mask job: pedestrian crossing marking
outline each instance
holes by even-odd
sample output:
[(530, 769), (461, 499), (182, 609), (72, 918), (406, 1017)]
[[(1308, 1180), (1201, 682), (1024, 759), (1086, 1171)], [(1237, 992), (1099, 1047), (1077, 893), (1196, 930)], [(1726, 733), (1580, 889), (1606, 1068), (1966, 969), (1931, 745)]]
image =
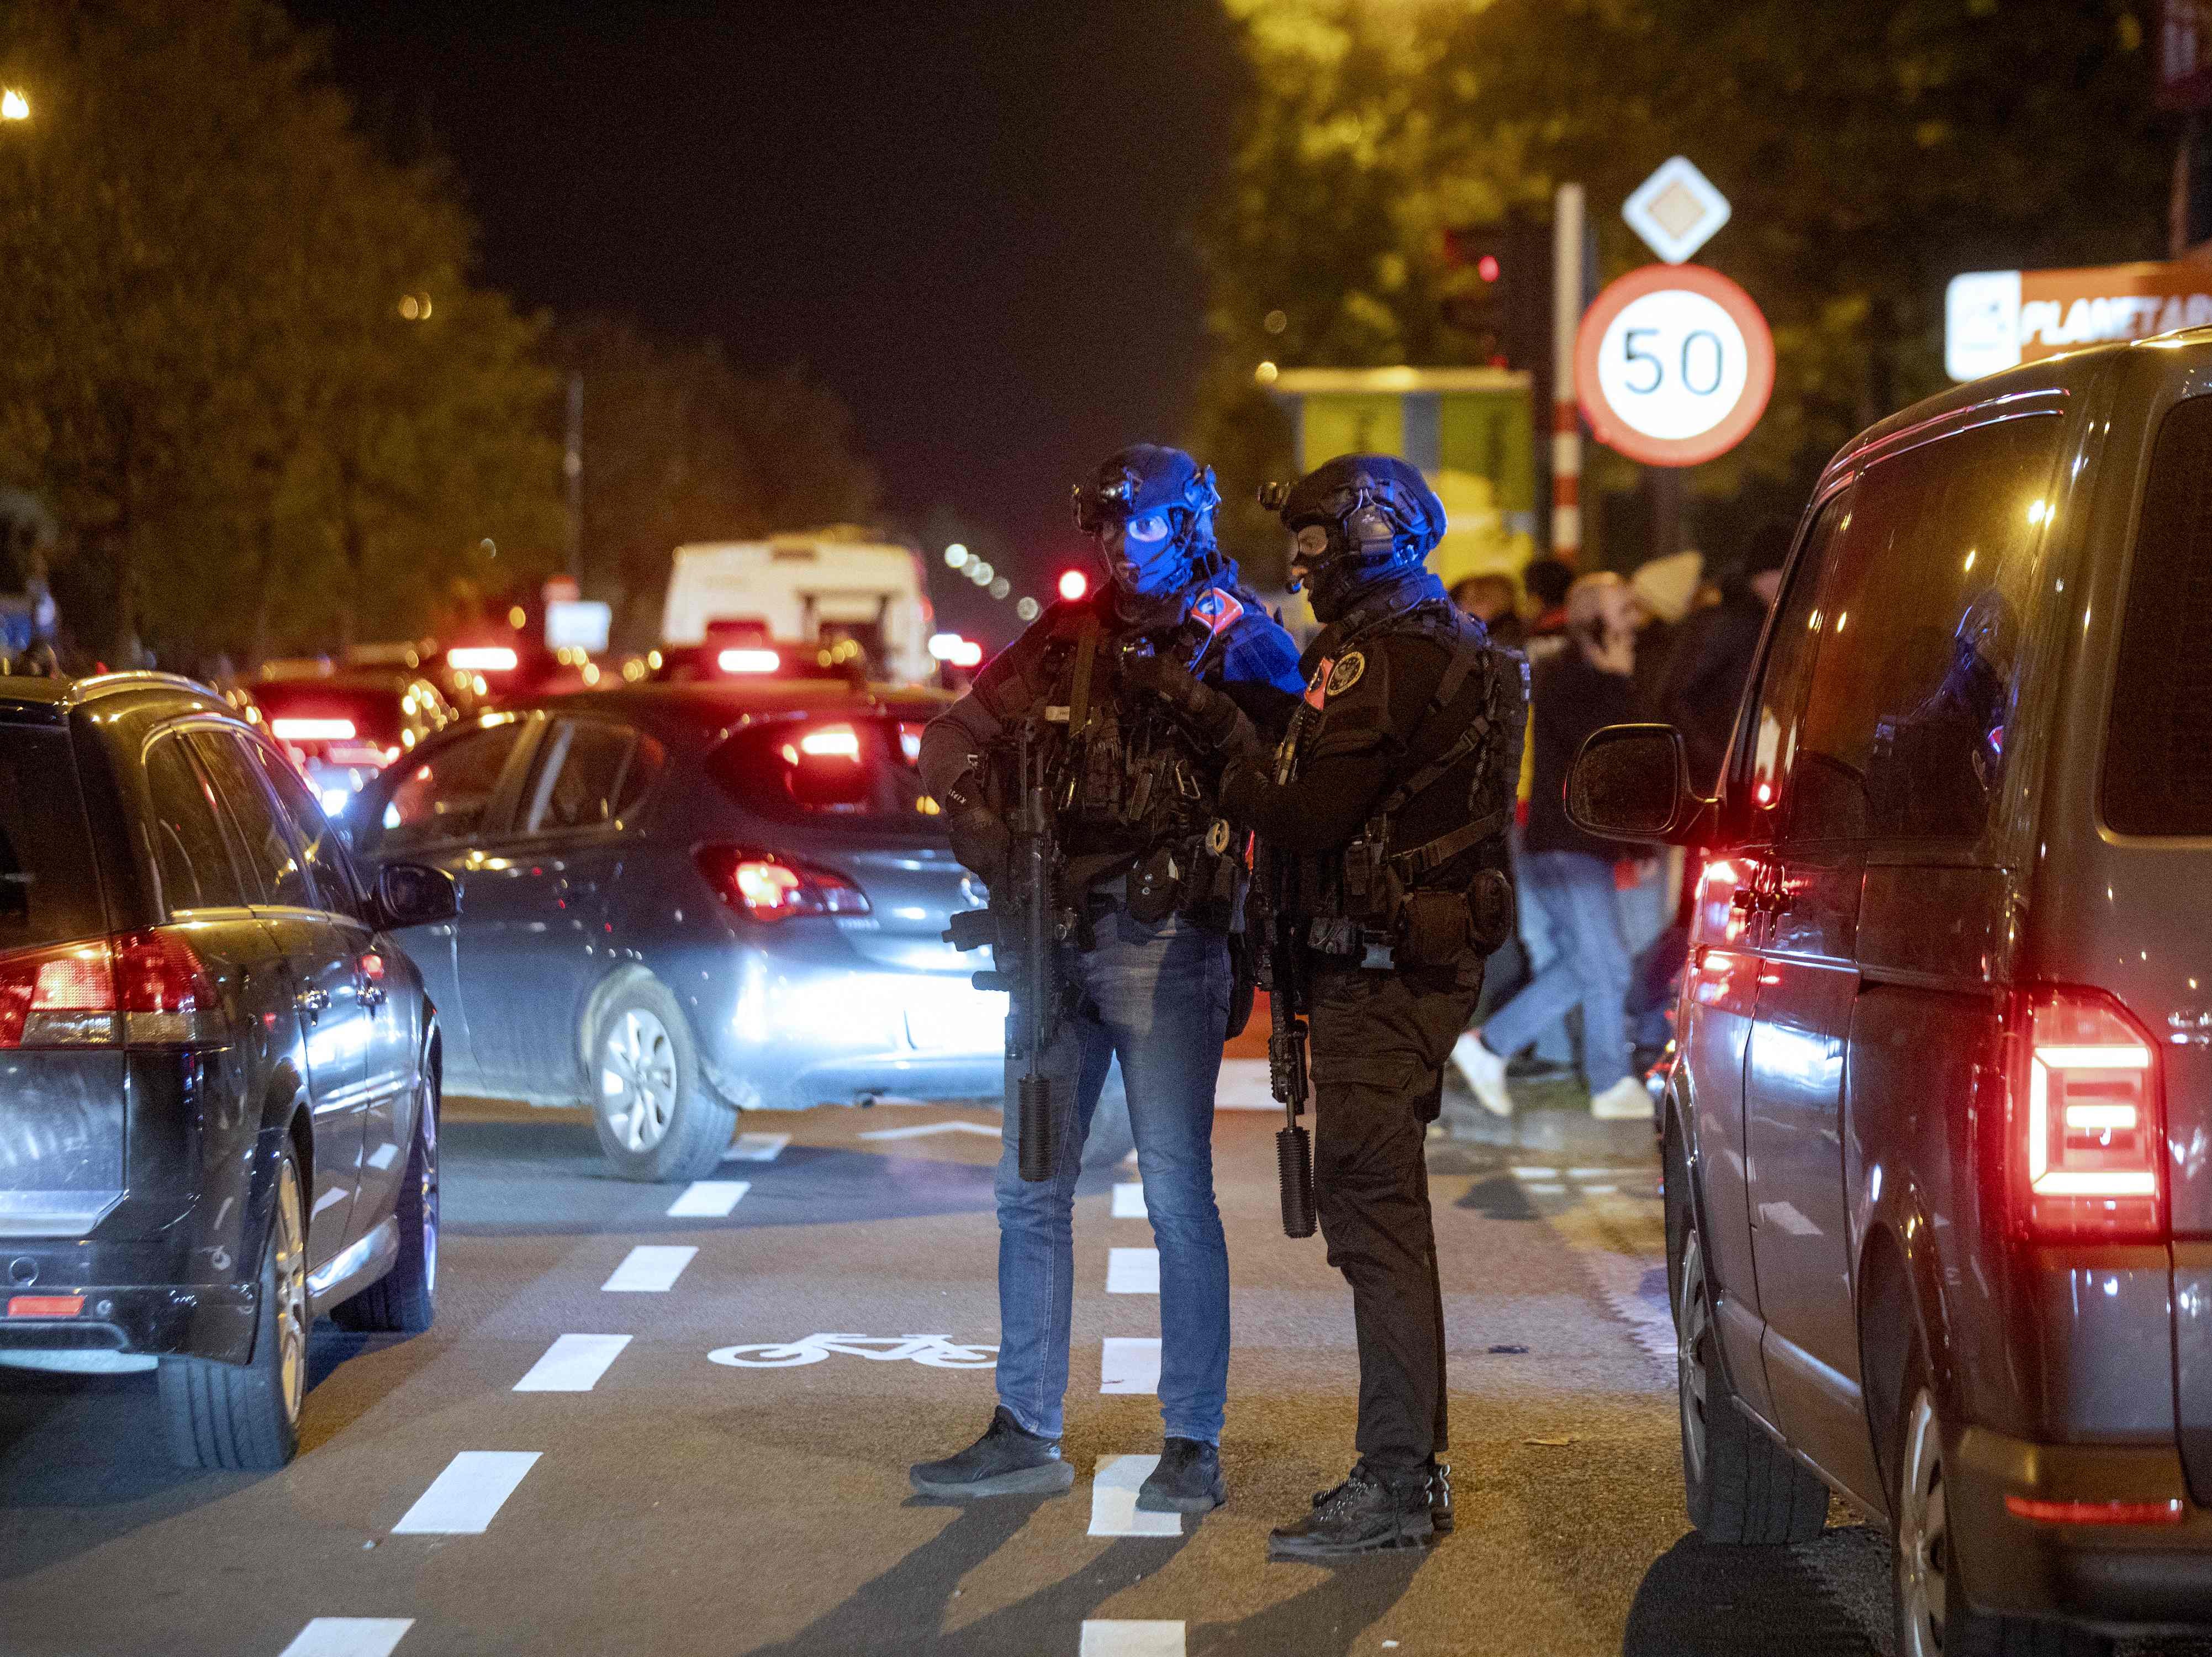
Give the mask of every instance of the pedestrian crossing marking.
[(633, 1337), (628, 1335), (571, 1333), (560, 1336), (513, 1389), (516, 1392), (590, 1392)]
[(773, 1162), (789, 1144), (791, 1134), (748, 1132), (739, 1134), (735, 1143), (724, 1155), (724, 1161)]
[(669, 1217), (726, 1217), (749, 1191), (750, 1182), (743, 1181), (700, 1181), (693, 1182), (665, 1211)]
[(1092, 1536), (1181, 1536), (1181, 1514), (1138, 1511), (1134, 1504), (1142, 1483), (1156, 1467), (1160, 1458), (1155, 1454), (1131, 1454), (1103, 1458), (1097, 1464), (1094, 1478), (1089, 1534)]
[(1116, 1183), (1113, 1188), (1111, 1216), (1115, 1218), (1146, 1218), (1148, 1214), (1141, 1182)]
[(695, 1246), (641, 1245), (635, 1247), (602, 1286), (605, 1292), (664, 1292), (669, 1290), (698, 1252)]
[(1159, 1256), (1157, 1248), (1112, 1247), (1109, 1253), (1106, 1288), (1109, 1294), (1157, 1295), (1160, 1292)]
[(311, 1619), (282, 1653), (280, 1657), (388, 1657), (413, 1624), (413, 1618), (320, 1617)]
[(1160, 1375), (1161, 1343), (1158, 1338), (1106, 1338), (1103, 1343), (1101, 1394), (1157, 1394)]
[(477, 1534), (485, 1532), (495, 1516), (539, 1458), (539, 1452), (467, 1451), (459, 1453), (394, 1527), (393, 1534)]
[(1186, 1657), (1184, 1622), (1088, 1619), (1081, 1626), (1079, 1657)]

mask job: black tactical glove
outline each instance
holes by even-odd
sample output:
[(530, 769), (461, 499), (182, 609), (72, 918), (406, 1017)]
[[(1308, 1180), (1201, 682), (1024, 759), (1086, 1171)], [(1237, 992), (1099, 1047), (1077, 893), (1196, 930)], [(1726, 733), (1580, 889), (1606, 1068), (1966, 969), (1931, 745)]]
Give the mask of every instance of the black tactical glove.
[(1003, 889), (1011, 847), (1011, 834), (1005, 822), (986, 806), (972, 805), (951, 816), (946, 826), (952, 849), (958, 861), (994, 891)]
[(1121, 664), (1124, 678), (1135, 688), (1158, 695), (1170, 704), (1209, 748), (1225, 750), (1238, 741), (1240, 725), (1255, 746), (1258, 739), (1243, 712), (1223, 692), (1202, 683), (1170, 657), (1130, 653)]

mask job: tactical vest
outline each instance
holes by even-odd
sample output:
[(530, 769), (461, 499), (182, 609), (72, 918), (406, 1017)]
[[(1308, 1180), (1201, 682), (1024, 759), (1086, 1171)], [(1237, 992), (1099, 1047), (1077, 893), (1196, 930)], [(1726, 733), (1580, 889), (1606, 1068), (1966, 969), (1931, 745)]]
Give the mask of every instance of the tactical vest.
[[(1170, 708), (1154, 698), (1121, 695), (1117, 657), (1126, 636), (1109, 630), (1094, 610), (1072, 613), (1048, 641), (1041, 665), (1048, 728), (1056, 733), (1048, 755), (1055, 815), (1073, 883), (1087, 889), (1126, 873), (1126, 905), (1133, 916), (1151, 923), (1178, 912), (1215, 931), (1230, 932), (1240, 914), (1247, 875), (1240, 841), (1219, 814), (1215, 766)], [(1170, 648), (1200, 637), (1179, 628)]]
[[(1301, 857), (1295, 876), (1295, 912), (1307, 919), (1307, 943), (1322, 955), (1378, 966), (1443, 966), (1485, 958), (1512, 934), (1515, 909), (1504, 832), (1513, 818), (1528, 704), (1528, 666), (1519, 652), (1490, 644), (1449, 605), (1436, 601), (1385, 616), (1343, 640), (1346, 648), (1382, 634), (1414, 633), (1430, 637), (1450, 652), (1446, 669), (1405, 743), (1408, 755), (1431, 754), (1391, 785), (1356, 836), (1340, 849)], [(1407, 807), (1442, 789), (1464, 802), (1464, 821), (1419, 844), (1406, 845), (1402, 825)], [(1302, 704), (1279, 754), (1278, 780), (1291, 780), (1315, 708)], [(1446, 741), (1443, 724), (1468, 683), (1478, 676), (1484, 689), (1478, 713)]]

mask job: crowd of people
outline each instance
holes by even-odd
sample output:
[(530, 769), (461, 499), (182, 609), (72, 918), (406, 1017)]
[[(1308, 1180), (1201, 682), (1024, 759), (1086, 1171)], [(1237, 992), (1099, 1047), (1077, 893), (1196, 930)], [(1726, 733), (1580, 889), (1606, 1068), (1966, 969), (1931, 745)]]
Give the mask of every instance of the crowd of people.
[(1493, 640), (1526, 652), (1532, 667), (1530, 719), (1513, 852), (1519, 934), (1493, 962), (1477, 1026), (1458, 1039), (1452, 1060), (1480, 1104), (1501, 1117), (1514, 1112), (1513, 1081), (1564, 1076), (1578, 1063), (1599, 1118), (1648, 1117), (1652, 1108), (1640, 1073), (1668, 1041), (1666, 1011), (1687, 953), (1687, 915), (1680, 854), (1624, 855), (1621, 845), (1583, 833), (1565, 816), (1565, 775), (1586, 737), (1603, 725), (1634, 720), (1664, 721), (1681, 731), (1694, 785), (1708, 793), (1716, 786), (1761, 629), (1777, 594), (1792, 531), (1778, 522), (1764, 527), (1710, 579), (1702, 554), (1688, 550), (1650, 561), (1626, 577), (1607, 570), (1580, 574), (1559, 559), (1540, 557), (1523, 568), (1519, 584), (1501, 573), (1471, 576), (1453, 586), (1454, 601), (1487, 626)]

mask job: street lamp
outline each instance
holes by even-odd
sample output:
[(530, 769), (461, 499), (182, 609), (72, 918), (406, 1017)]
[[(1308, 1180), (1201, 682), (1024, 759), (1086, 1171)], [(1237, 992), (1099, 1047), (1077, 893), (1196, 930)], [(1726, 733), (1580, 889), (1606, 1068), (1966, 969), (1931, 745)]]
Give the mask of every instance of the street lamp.
[(29, 103), (21, 92), (12, 88), (0, 90), (0, 119), (9, 121), (21, 121), (28, 118), (31, 112)]

